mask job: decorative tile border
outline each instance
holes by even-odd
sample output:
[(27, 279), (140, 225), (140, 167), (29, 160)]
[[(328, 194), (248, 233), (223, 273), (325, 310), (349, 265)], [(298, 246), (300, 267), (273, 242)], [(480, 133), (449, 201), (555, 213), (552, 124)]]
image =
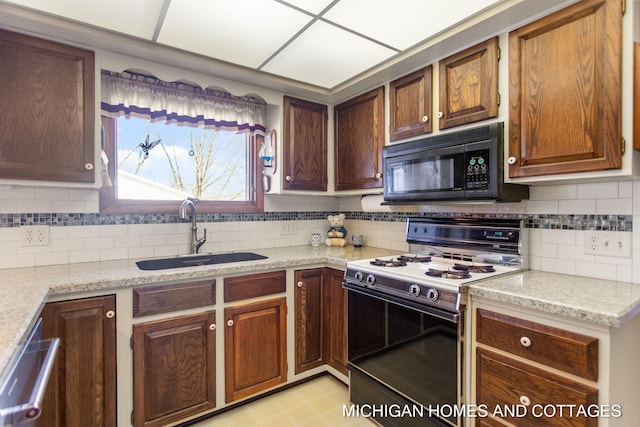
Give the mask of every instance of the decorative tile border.
[[(584, 230), (633, 231), (632, 215), (563, 215), (541, 214), (481, 214), (459, 213), (402, 213), (358, 212), (344, 212), (347, 219), (387, 222), (404, 222), (408, 216), (441, 217), (475, 217), (510, 218), (523, 219), (526, 228), (552, 229), (563, 230)], [(16, 214), (0, 214), (0, 228), (8, 228), (29, 225), (76, 226), (130, 224), (155, 224), (174, 223), (178, 222), (178, 214), (104, 215), (96, 213), (18, 213)], [(282, 212), (198, 214), (198, 222), (273, 221), (296, 220), (322, 220), (336, 211), (321, 212)]]

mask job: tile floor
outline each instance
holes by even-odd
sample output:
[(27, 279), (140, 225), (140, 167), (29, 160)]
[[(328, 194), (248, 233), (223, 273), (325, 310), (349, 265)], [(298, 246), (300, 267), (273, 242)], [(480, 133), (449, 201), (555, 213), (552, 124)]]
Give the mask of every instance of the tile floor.
[(343, 404), (348, 404), (348, 388), (341, 382), (329, 375), (325, 375), (311, 381), (217, 415), (207, 420), (191, 425), (197, 427), (279, 427), (318, 426), (373, 427), (377, 425), (366, 418), (342, 417)]

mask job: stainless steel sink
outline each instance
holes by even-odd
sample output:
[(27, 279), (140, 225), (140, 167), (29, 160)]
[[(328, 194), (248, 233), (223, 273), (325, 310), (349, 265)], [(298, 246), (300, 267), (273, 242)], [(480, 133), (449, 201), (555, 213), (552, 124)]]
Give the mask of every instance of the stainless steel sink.
[(265, 259), (269, 257), (250, 252), (231, 252), (233, 253), (209, 254), (183, 256), (179, 256), (171, 258), (153, 259), (135, 262), (139, 269), (144, 270), (157, 270), (217, 264)]

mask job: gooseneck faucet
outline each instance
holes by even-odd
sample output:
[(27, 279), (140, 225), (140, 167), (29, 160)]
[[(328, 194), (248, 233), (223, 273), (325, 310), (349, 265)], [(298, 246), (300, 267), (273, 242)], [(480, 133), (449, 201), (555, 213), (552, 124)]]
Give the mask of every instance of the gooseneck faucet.
[(179, 219), (183, 220), (187, 218), (187, 207), (189, 207), (191, 212), (191, 235), (192, 233), (191, 242), (191, 249), (193, 254), (197, 254), (200, 248), (206, 241), (206, 227), (204, 230), (204, 234), (202, 238), (198, 239), (197, 234), (196, 210), (195, 205), (201, 201), (197, 198), (189, 197), (181, 203), (179, 210)]

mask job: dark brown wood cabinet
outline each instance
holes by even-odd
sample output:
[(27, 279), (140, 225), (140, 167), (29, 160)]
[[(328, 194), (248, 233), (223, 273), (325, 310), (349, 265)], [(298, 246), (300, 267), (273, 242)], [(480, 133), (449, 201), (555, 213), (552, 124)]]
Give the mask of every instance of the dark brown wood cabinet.
[(58, 302), (47, 303), (42, 311), (43, 327), (43, 338), (61, 338), (61, 344), (43, 402), (42, 414), (36, 421), (37, 426), (58, 427), (117, 426), (116, 393), (116, 338), (115, 295)]
[(327, 191), (327, 141), (328, 121), (327, 106), (325, 105), (285, 96), (283, 102), (283, 172), (284, 178), (283, 189), (290, 190)]
[(134, 402), (133, 425), (137, 427), (163, 426), (195, 414), (214, 408), (216, 403), (215, 394), (216, 379), (215, 362), (215, 310), (201, 313), (142, 323), (133, 325), (133, 354)]
[(498, 63), (499, 57), (498, 38), (495, 37), (444, 59), (439, 62), (439, 128), (444, 129), (492, 118), (498, 116)]
[(322, 365), (327, 364), (346, 375), (346, 292), (342, 287), (343, 271), (327, 268), (299, 270), (294, 273), (295, 279), (294, 301), (295, 311), (295, 359), (296, 363), (295, 372), (297, 374)]
[(359, 190), (383, 187), (382, 174), (383, 170), (382, 159), (382, 152), (385, 142), (384, 134), (385, 130), (384, 113), (384, 86), (373, 90), (337, 105), (334, 108), (335, 146), (335, 191), (352, 190)]
[(95, 77), (93, 52), (0, 29), (0, 84), (2, 91), (0, 102), (0, 178), (7, 179), (57, 181), (84, 183), (94, 182), (95, 142)]
[(432, 66), (428, 66), (423, 69), (415, 72), (391, 82), (389, 88), (389, 107), (390, 123), (389, 127), (390, 141), (394, 141), (414, 136), (431, 133), (432, 129), (432, 92), (433, 88), (432, 73)]
[[(581, 416), (562, 416), (555, 414), (536, 416), (530, 409), (561, 404), (585, 408), (598, 403), (598, 391), (596, 382), (598, 377), (598, 339), (563, 329), (479, 308), (476, 310), (475, 333), (476, 348), (475, 359), (475, 387), (476, 405), (483, 405), (491, 414), (496, 415), (495, 408), (515, 407), (521, 405), (527, 411), (517, 416), (506, 412), (496, 418), (522, 426), (551, 425), (574, 426), (597, 426), (597, 418)], [(490, 425), (503, 425), (495, 420)]]
[(286, 298), (282, 297), (228, 308), (225, 309), (225, 393), (226, 402), (234, 401), (286, 382), (287, 378), (286, 323)]
[(622, 14), (619, 0), (585, 0), (511, 32), (509, 37), (509, 175), (513, 178), (616, 169), (621, 167), (622, 148), (621, 125), (621, 47)]

